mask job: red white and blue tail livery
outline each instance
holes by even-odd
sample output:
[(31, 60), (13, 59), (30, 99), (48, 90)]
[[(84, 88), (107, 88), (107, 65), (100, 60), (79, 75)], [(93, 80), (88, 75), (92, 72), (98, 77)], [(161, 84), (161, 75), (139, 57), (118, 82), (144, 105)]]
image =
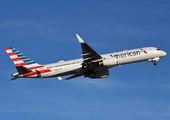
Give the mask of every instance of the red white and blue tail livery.
[(14, 63), (16, 67), (16, 68), (18, 71), (19, 72), (12, 75), (16, 77), (14, 78), (21, 77), (38, 77), (40, 73), (43, 73), (50, 72), (52, 71), (45, 69), (44, 71), (44, 66), (42, 65), (40, 65), (31, 59), (26, 56), (22, 53), (16, 49), (12, 47), (8, 47), (10, 48), (5, 48), (6, 51), (11, 59)]
[(16, 66), (24, 66), (28, 68), (35, 69), (32, 67), (44, 67), (42, 66), (41, 66), (31, 59), (26, 56), (22, 53), (16, 49), (12, 47), (8, 47), (10, 48), (5, 48), (6, 51)]
[[(148, 61), (153, 62), (155, 66), (156, 65), (158, 60), (162, 57), (166, 56), (167, 53), (155, 47), (148, 47), (136, 49), (129, 50), (125, 50), (121, 52), (117, 52), (101, 55), (100, 55), (94, 50), (76, 34), (77, 37), (81, 45), (82, 49), (82, 56), (83, 58), (73, 60), (65, 61), (58, 61), (60, 62), (45, 65), (41, 65), (37, 63), (33, 60), (26, 56), (22, 53), (16, 49), (12, 47), (5, 48), (5, 49), (7, 53), (14, 63), (18, 72), (11, 75), (15, 78), (11, 79), (12, 80), (19, 78), (41, 78), (56, 77), (60, 80), (67, 80), (84, 75), (84, 77), (93, 78), (104, 78), (109, 76), (109, 72), (108, 69), (113, 67), (116, 66), (137, 62), (144, 61)], [(63, 79), (59, 76), (64, 76), (66, 75), (73, 75), (69, 77), (64, 79)]]

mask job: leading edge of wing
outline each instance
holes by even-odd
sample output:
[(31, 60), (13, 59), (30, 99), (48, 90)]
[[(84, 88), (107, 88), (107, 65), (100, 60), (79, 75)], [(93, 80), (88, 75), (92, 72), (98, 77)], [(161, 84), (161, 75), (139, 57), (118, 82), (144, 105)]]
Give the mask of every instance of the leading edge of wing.
[(79, 41), (81, 45), (82, 49), (82, 54), (84, 61), (85, 59), (92, 60), (102, 59), (102, 57), (94, 50), (85, 42), (83, 40), (78, 34), (76, 34), (77, 38)]

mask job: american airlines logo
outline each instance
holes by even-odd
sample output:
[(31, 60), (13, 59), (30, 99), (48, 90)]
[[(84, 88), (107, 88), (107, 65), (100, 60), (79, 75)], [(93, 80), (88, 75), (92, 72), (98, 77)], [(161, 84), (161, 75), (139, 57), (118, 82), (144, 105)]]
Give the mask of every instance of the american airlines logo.
[[(128, 57), (140, 55), (141, 53), (141, 51), (135, 51), (131, 52), (124, 53), (118, 54), (113, 55), (115, 56), (111, 55), (109, 56), (114, 57), (117, 58), (115, 59)], [(142, 50), (146, 55), (147, 53), (147, 51), (146, 51), (141, 48), (139, 49)]]
[(109, 56), (114, 57), (117, 58), (115, 59), (128, 57), (139, 55), (140, 55), (140, 51), (134, 51), (132, 52), (123, 53), (119, 54), (115, 54), (114, 56), (112, 55)]
[(147, 54), (147, 52), (141, 48), (140, 50), (143, 50), (144, 53)]

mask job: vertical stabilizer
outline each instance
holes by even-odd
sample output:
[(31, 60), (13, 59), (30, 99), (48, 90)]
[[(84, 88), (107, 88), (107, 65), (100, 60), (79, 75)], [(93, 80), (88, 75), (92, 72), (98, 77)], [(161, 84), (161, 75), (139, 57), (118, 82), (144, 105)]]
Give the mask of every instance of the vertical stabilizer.
[(9, 56), (12, 60), (17, 68), (17, 66), (23, 66), (29, 69), (36, 69), (41, 67), (45, 67), (41, 65), (40, 65), (28, 57), (26, 56), (22, 53), (16, 49), (12, 47), (7, 47), (9, 48), (5, 48), (5, 49)]

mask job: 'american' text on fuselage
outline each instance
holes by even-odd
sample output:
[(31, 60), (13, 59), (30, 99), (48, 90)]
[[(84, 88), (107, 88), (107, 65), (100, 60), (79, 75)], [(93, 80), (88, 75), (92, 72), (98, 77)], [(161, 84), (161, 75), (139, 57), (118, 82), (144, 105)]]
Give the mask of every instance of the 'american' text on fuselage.
[(117, 58), (115, 59), (122, 58), (133, 56), (140, 55), (141, 54), (140, 51), (135, 51), (131, 52), (124, 53), (118, 54), (113, 55), (115, 56), (111, 55), (109, 56), (114, 57)]

